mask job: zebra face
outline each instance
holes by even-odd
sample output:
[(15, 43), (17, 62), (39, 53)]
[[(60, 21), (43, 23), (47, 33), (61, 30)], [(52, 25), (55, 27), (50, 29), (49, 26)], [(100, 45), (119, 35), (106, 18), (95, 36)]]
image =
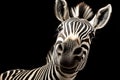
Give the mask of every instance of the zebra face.
[(88, 54), (90, 49), (90, 45), (91, 43), (92, 37), (94, 37), (96, 31), (99, 29), (103, 28), (105, 26), (109, 19), (112, 11), (112, 8), (110, 4), (98, 10), (98, 11), (93, 17), (93, 12), (91, 8), (86, 4), (83, 2), (79, 3), (77, 6), (73, 7), (70, 9), (68, 9), (67, 2), (64, 0), (56, 0), (55, 5), (55, 14), (58, 20), (62, 22), (61, 23), (58, 28), (58, 34), (56, 42), (54, 46), (54, 60), (60, 71), (66, 73), (74, 73), (80, 70), (82, 70), (85, 65), (87, 61)]
[(59, 67), (62, 72), (69, 73), (73, 73), (82, 69), (85, 65), (88, 55), (88, 54), (90, 47), (91, 40), (94, 35), (94, 31), (93, 27), (89, 24), (89, 22), (83, 19), (73, 18), (71, 18), (61, 23), (58, 28), (59, 30), (57, 31), (59, 31), (57, 39), (55, 46), (55, 53), (57, 54), (56, 57), (56, 61), (55, 61)]

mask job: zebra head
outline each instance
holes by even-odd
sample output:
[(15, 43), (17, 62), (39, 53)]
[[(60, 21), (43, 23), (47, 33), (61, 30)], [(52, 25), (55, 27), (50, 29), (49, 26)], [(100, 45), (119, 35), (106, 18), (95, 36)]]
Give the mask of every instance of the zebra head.
[(61, 23), (58, 27), (58, 34), (56, 42), (54, 45), (53, 56), (54, 56), (53, 59), (59, 70), (64, 73), (69, 73), (69, 74), (78, 72), (79, 71), (83, 69), (87, 61), (88, 56), (90, 48), (90, 46), (92, 39), (95, 35), (96, 30), (103, 28), (108, 21), (110, 17), (112, 10), (112, 8), (110, 4), (98, 10), (98, 11), (94, 16), (92, 10), (88, 5), (83, 2), (82, 2), (75, 7), (70, 9), (70, 12), (67, 6), (67, 2), (64, 0), (56, 0), (55, 5), (55, 13), (58, 20), (62, 22)]

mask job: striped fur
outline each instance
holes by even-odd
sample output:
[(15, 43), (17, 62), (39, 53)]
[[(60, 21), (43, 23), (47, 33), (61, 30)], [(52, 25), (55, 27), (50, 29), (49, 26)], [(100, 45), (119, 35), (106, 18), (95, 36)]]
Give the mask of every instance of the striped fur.
[[(103, 8), (102, 7), (90, 22), (89, 21), (93, 14), (92, 10), (88, 5), (83, 2), (77, 5), (76, 7), (72, 8), (71, 9), (72, 18), (70, 15), (69, 17), (69, 10), (67, 6), (67, 2), (64, 0), (56, 0), (55, 3), (55, 12), (56, 16), (61, 23), (58, 27), (58, 33), (56, 41), (46, 58), (47, 62), (46, 65), (41, 66), (43, 67), (40, 67), (30, 70), (19, 69), (9, 70), (1, 74), (0, 75), (0, 80), (74, 80), (77, 75), (78, 72), (83, 69), (87, 61), (88, 56), (92, 39), (94, 37), (95, 33), (96, 30), (102, 28), (108, 21), (109, 20), (112, 9), (110, 4)], [(102, 12), (104, 13), (103, 16), (104, 14), (102, 21), (98, 21), (101, 16)], [(63, 9), (63, 13), (62, 11)]]

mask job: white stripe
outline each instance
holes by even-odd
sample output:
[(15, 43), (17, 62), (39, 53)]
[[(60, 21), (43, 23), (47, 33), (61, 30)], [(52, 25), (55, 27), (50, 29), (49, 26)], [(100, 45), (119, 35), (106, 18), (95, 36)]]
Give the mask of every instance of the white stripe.
[[(52, 66), (51, 70), (53, 71), (51, 73), (53, 80), (55, 80), (55, 78), (53, 74), (53, 72), (54, 66)], [(53, 65), (55, 64), (51, 64)]]
[[(79, 30), (81, 31), (78, 31), (77, 35), (79, 35), (82, 30), (84, 29), (85, 25), (83, 25), (83, 27)], [(77, 28), (79, 29), (79, 27)], [(80, 24), (80, 26), (81, 26), (81, 25)], [(81, 36), (81, 35), (80, 34), (80, 36)]]
[(66, 38), (67, 37), (64, 32), (64, 28), (59, 34), (61, 34)]
[(2, 80), (3, 74), (0, 75), (0, 80)]
[(68, 33), (67, 22), (66, 22), (64, 26), (66, 31), (66, 35), (68, 35)]
[(69, 30), (70, 34), (68, 35), (72, 34), (71, 28), (71, 24), (70, 23), (72, 22), (69, 22)]
[(56, 43), (58, 41), (62, 41), (63, 43), (63, 38), (62, 37), (58, 37)]
[(35, 75), (36, 71), (38, 71), (38, 69), (37, 69), (33, 72), (32, 73), (28, 79), (29, 80), (31, 80), (34, 75)]
[[(13, 73), (11, 75), (15, 74), (16, 70), (13, 70)], [(11, 80), (12, 76), (10, 76), (9, 80)], [(17, 74), (19, 72), (18, 70)]]
[(9, 75), (10, 71), (7, 71), (7, 75), (5, 79), (6, 80), (7, 80), (7, 79)]

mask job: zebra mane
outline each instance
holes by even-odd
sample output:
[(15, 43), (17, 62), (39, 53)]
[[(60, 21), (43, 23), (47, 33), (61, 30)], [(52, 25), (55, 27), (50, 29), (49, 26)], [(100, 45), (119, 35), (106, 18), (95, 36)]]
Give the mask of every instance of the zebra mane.
[(86, 3), (82, 2), (80, 3), (75, 7), (71, 8), (71, 12), (73, 16), (73, 17), (77, 17), (87, 19), (91, 18), (93, 16), (93, 12), (91, 8), (90, 9), (90, 5), (89, 7)]

